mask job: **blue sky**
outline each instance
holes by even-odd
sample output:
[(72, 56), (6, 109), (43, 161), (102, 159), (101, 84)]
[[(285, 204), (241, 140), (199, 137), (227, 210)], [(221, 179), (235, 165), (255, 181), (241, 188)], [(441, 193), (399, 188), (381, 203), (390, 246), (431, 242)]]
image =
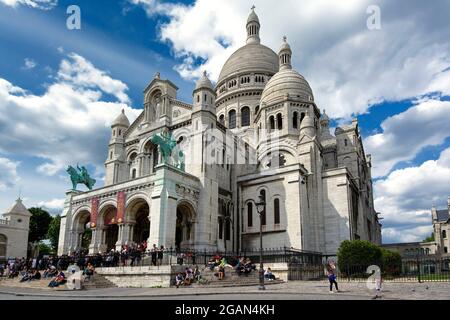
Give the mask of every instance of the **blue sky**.
[[(430, 206), (444, 207), (450, 194), (450, 115), (450, 28), (448, 20), (450, 5), (446, 0), (426, 4), (418, 0), (383, 1), (349, 0), (345, 2), (307, 0), (303, 1), (287, 0), (274, 6), (269, 0), (241, 1), (196, 0), (192, 1), (129, 0), (112, 1), (0, 0), (0, 156), (0, 212), (6, 210), (21, 191), (27, 206), (41, 205), (55, 213), (61, 210), (65, 190), (71, 187), (64, 169), (69, 164), (84, 163), (101, 182), (109, 132), (109, 124), (123, 107), (132, 120), (137, 116), (142, 108), (142, 91), (157, 72), (177, 85), (179, 99), (190, 103), (195, 80), (205, 69), (215, 81), (224, 62), (234, 51), (245, 43), (245, 21), (254, 1), (260, 18), (262, 43), (277, 51), (285, 34), (293, 50), (293, 66), (311, 83), (319, 108), (326, 109), (335, 127), (357, 116), (367, 152), (372, 154), (376, 209), (383, 214), (384, 242), (419, 241), (431, 232)], [(66, 25), (68, 5), (78, 5), (81, 10), (81, 30), (67, 30)], [(374, 3), (381, 9), (381, 29), (372, 31), (367, 28), (367, 8)]]

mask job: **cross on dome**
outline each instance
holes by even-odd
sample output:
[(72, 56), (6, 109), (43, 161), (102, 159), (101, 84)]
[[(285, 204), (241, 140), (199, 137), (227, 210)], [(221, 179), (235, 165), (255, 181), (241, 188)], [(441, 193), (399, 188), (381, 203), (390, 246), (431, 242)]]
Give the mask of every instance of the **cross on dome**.
[(256, 8), (254, 4), (251, 8), (251, 10), (254, 10)]

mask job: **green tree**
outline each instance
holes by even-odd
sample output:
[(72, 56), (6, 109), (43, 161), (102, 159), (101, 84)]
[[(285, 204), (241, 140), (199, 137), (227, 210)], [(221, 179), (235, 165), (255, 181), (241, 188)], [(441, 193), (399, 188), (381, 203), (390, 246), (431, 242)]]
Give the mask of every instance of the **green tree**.
[(374, 244), (368, 241), (357, 240), (349, 241), (351, 240), (346, 240), (341, 243), (337, 254), (340, 268), (349, 268), (357, 266), (362, 268), (366, 268), (371, 265), (381, 265), (382, 259), (382, 253), (380, 248)]
[(44, 255), (48, 255), (51, 253), (51, 249), (50, 246), (49, 246), (42, 242), (40, 242), (39, 245), (39, 254), (40, 256)]
[(56, 215), (58, 216), (53, 217), (48, 229), (46, 237), (50, 240), (51, 246), (54, 251), (56, 251), (57, 250), (59, 237), (60, 227), (61, 218), (60, 215)]
[(382, 248), (381, 247), (382, 257), (382, 263), (381, 267), (383, 274), (390, 275), (399, 275), (401, 271), (402, 263), (402, 258), (400, 254), (400, 253)]
[(424, 239), (423, 242), (431, 242), (435, 241), (434, 232), (432, 234)]
[(29, 210), (32, 215), (30, 219), (29, 242), (33, 242), (40, 241), (46, 239), (47, 234), (49, 226), (52, 220), (53, 219), (49, 213), (41, 208), (30, 208)]
[(82, 248), (88, 249), (91, 242), (92, 234), (92, 230), (89, 228), (87, 228), (83, 234), (82, 239)]

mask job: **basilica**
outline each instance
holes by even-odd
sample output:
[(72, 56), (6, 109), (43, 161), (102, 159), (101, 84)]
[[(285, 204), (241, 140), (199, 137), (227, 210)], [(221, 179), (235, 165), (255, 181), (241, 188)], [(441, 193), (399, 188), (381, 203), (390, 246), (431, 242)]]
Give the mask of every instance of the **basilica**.
[[(331, 134), (328, 115), (316, 105), (313, 92), (307, 80), (292, 67), (292, 51), (285, 37), (277, 53), (261, 43), (259, 19), (253, 8), (246, 23), (247, 43), (231, 55), (224, 65), (215, 87), (205, 73), (196, 83), (191, 104), (177, 99), (177, 85), (157, 74), (145, 89), (143, 113), (131, 124), (123, 111), (111, 125), (111, 135), (105, 163), (105, 183), (103, 187), (85, 192), (68, 190), (61, 221), (58, 254), (72, 253), (84, 247), (91, 253), (105, 252), (128, 244), (146, 242), (150, 245), (207, 250), (240, 251), (260, 248), (260, 229), (264, 248), (287, 247), (333, 255), (341, 242), (348, 239), (362, 239), (381, 245), (381, 225), (374, 207), (371, 173), (371, 156), (365, 154), (357, 120), (337, 128)], [(163, 136), (174, 142), (175, 151), (167, 158), (156, 138)], [(89, 244), (82, 240), (87, 229), (93, 233)]]

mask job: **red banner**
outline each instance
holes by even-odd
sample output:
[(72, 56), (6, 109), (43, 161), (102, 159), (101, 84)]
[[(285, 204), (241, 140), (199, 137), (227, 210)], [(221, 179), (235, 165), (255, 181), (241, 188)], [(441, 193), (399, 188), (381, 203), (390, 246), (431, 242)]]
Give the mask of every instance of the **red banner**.
[(119, 193), (118, 191), (117, 202), (117, 218), (116, 220), (118, 224), (124, 223), (125, 212), (126, 196), (126, 195), (124, 191), (120, 191)]
[(99, 199), (97, 198), (92, 198), (91, 203), (91, 213), (90, 218), (91, 228), (96, 228), (97, 226), (97, 220), (99, 203)]

